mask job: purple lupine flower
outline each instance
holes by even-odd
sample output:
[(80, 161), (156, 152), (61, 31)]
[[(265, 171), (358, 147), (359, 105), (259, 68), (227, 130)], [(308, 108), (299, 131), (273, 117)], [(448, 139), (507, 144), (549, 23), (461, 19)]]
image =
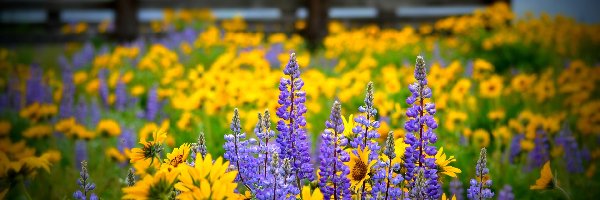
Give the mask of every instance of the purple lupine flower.
[[(374, 87), (372, 82), (368, 82), (366, 90), (366, 93), (364, 101), (365, 105), (361, 105), (358, 109), (360, 113), (354, 120), (357, 124), (352, 130), (355, 136), (353, 140), (349, 142), (351, 147), (363, 149), (367, 147), (372, 151), (369, 155), (368, 162), (374, 161), (379, 162), (377, 158), (380, 147), (376, 141), (374, 141), (380, 137), (377, 130), (381, 123), (375, 119), (377, 112), (373, 105), (374, 97)], [(371, 177), (376, 184), (372, 185), (372, 194), (375, 196), (382, 192), (384, 188), (382, 184), (385, 178), (384, 163), (375, 164), (372, 170), (375, 175)], [(362, 188), (361, 192), (363, 196), (366, 195), (366, 183), (365, 181), (361, 187)]]
[(26, 84), (26, 88), (25, 95), (26, 105), (29, 105), (36, 102), (39, 103), (44, 103), (45, 92), (45, 86), (43, 82), (43, 69), (37, 64), (32, 64), (30, 67), (29, 71), (30, 77), (27, 79)]
[(148, 92), (147, 96), (146, 109), (145, 118), (149, 121), (154, 121), (156, 117), (156, 115), (159, 109), (158, 95), (157, 92), (157, 86), (153, 86)]
[(378, 161), (379, 169), (375, 171), (374, 179), (379, 181), (375, 181), (374, 188), (380, 188), (372, 191), (378, 191), (381, 193), (373, 196), (381, 197), (382, 195), (384, 199), (401, 199), (403, 196), (403, 191), (400, 183), (404, 180), (403, 175), (399, 173), (401, 167), (399, 163), (392, 163), (392, 161), (396, 156), (395, 151), (394, 136), (393, 131), (389, 131), (387, 139), (386, 137), (385, 148), (383, 154), (387, 156), (387, 160)]
[(512, 164), (516, 163), (516, 160), (519, 155), (520, 155), (521, 151), (521, 140), (522, 140), (526, 137), (522, 134), (517, 134), (512, 138), (509, 150), (509, 156), (508, 158), (510, 163)]
[(417, 172), (414, 178), (414, 183), (413, 181), (411, 188), (410, 186), (409, 195), (410, 199), (420, 199), (418, 200), (432, 199), (431, 197), (430, 199), (427, 189), (427, 181), (424, 174), (424, 168), (417, 168)]
[[(437, 173), (437, 166), (435, 163), (435, 156), (437, 150), (433, 144), (437, 141), (437, 137), (433, 130), (437, 128), (437, 124), (433, 117), (436, 112), (435, 104), (431, 103), (425, 104), (425, 98), (431, 98), (432, 93), (431, 89), (427, 87), (426, 71), (424, 57), (418, 56), (416, 62), (414, 76), (417, 81), (409, 86), (409, 90), (412, 94), (405, 101), (412, 106), (405, 111), (408, 119), (404, 126), (407, 132), (405, 142), (409, 145), (406, 149), (404, 157), (405, 162), (404, 164), (407, 170), (405, 177), (409, 184), (408, 188), (414, 189), (416, 186), (416, 177), (417, 173), (422, 171), (423, 176), (426, 180), (428, 198), (437, 199), (441, 197), (442, 190)], [(427, 130), (424, 129), (427, 125)]]
[(306, 179), (310, 181), (314, 180), (313, 168), (309, 150), (310, 146), (305, 129), (306, 121), (304, 115), (308, 110), (304, 104), (306, 100), (306, 94), (302, 89), (304, 83), (300, 77), (300, 71), (294, 53), (291, 53), (289, 62), (284, 69), (284, 74), (290, 77), (281, 79), (279, 86), (280, 93), (278, 102), (280, 106), (277, 110), (276, 114), (280, 119), (277, 124), (277, 129), (280, 133), (276, 139), (281, 151), (280, 156), (282, 160), (286, 158), (292, 160), (292, 170), (296, 177), (298, 188), (300, 188), (300, 183), (302, 179)]
[(87, 142), (84, 140), (77, 140), (75, 143), (75, 158), (76, 166), (77, 168), (81, 168), (80, 163), (83, 161), (88, 159), (87, 146)]
[(257, 161), (253, 154), (257, 153), (257, 148), (255, 148), (253, 143), (257, 141), (253, 139), (245, 140), (246, 136), (246, 133), (242, 132), (238, 109), (234, 108), (234, 115), (230, 127), (232, 134), (226, 134), (225, 137), (226, 142), (223, 146), (225, 151), (224, 158), (230, 161), (231, 164), (234, 169), (238, 170), (239, 173), (235, 180), (245, 185), (251, 192), (255, 188), (255, 184), (258, 179), (257, 175)]
[(81, 170), (79, 179), (77, 181), (78, 186), (79, 185), (80, 189), (73, 193), (73, 198), (79, 200), (87, 200), (89, 194), (89, 199), (91, 200), (95, 200), (99, 199), (97, 195), (91, 191), (95, 190), (96, 184), (92, 183), (89, 177), (87, 166), (87, 161), (83, 160), (80, 165), (81, 165)]
[(566, 163), (566, 167), (569, 172), (574, 173), (580, 173), (584, 171), (583, 164), (582, 154), (578, 147), (577, 142), (570, 129), (567, 123), (563, 124), (563, 128), (555, 138), (555, 143), (560, 146), (562, 146), (564, 152), (563, 157)]
[(10, 104), (12, 109), (18, 111), (24, 106), (22, 103), (22, 97), (21, 93), (22, 91), (18, 89), (20, 84), (20, 82), (19, 78), (15, 76), (10, 76), (12, 77), (9, 77), (8, 87), (8, 91), (7, 93), (9, 97), (11, 102)]
[(530, 170), (536, 168), (540, 168), (544, 163), (550, 159), (549, 149), (549, 145), (548, 140), (546, 136), (546, 132), (542, 129), (538, 129), (536, 133), (536, 137), (534, 140), (535, 147), (529, 152), (528, 157), (528, 165), (526, 169), (526, 170)]
[(94, 127), (97, 125), (101, 118), (101, 112), (102, 112), (97, 100), (93, 99), (91, 103), (90, 110), (90, 115), (88, 124), (88, 127)]
[(119, 77), (115, 90), (115, 107), (117, 111), (123, 111), (125, 108), (128, 100), (127, 93), (126, 85)]
[(73, 109), (75, 94), (75, 86), (73, 80), (73, 74), (72, 67), (69, 65), (63, 65), (65, 66), (61, 66), (62, 80), (62, 96), (60, 104), (60, 107), (59, 118), (66, 118), (74, 116)]
[(512, 191), (512, 187), (509, 185), (504, 185), (504, 186), (500, 192), (498, 194), (498, 200), (514, 200), (515, 198), (515, 197)]
[(377, 112), (373, 105), (374, 95), (374, 87), (372, 81), (367, 84), (365, 99), (364, 101), (365, 105), (364, 106), (360, 105), (358, 109), (361, 114), (357, 116), (354, 120), (357, 124), (352, 130), (356, 137), (350, 142), (350, 146), (354, 148), (359, 148), (363, 149), (368, 146), (372, 153), (369, 156), (369, 160), (375, 160), (377, 157), (379, 149), (380, 148), (378, 144), (375, 140), (379, 138), (379, 134), (377, 130), (380, 126), (380, 122), (375, 119)]
[(333, 106), (330, 117), (325, 123), (326, 129), (321, 135), (322, 141), (320, 148), (320, 172), (319, 187), (324, 196), (325, 199), (351, 199), (350, 186), (350, 182), (347, 177), (350, 172), (350, 170), (347, 165), (344, 165), (344, 162), (349, 162), (350, 158), (347, 152), (342, 150), (342, 146), (346, 146), (347, 140), (343, 134), (344, 126), (341, 114), (341, 104), (336, 100)]
[(283, 46), (283, 44), (278, 43), (276, 44), (272, 44), (268, 50), (265, 54), (265, 59), (269, 62), (271, 66), (279, 66), (280, 64), (280, 60), (279, 62), (278, 55), (280, 54), (284, 51)]
[(269, 153), (274, 150), (272, 139), (275, 137), (275, 132), (271, 128), (270, 114), (268, 110), (265, 110), (264, 115), (258, 114), (258, 121), (255, 129), (255, 133), (259, 140), (259, 146), (258, 159), (262, 166), (258, 167), (263, 169), (259, 172), (259, 175), (262, 171), (262, 181), (267, 181), (263, 179), (268, 179), (267, 175), (268, 175), (267, 171), (269, 163), (273, 156)]
[(466, 65), (465, 70), (465, 74), (467, 77), (471, 77), (473, 76), (474, 64), (473, 60), (469, 60)]
[(455, 178), (449, 184), (450, 193), (455, 196), (457, 200), (463, 200), (464, 198), (464, 191), (462, 182), (459, 179)]
[(100, 97), (102, 101), (104, 107), (108, 108), (109, 106), (109, 89), (108, 84), (106, 80), (106, 76), (108, 72), (106, 69), (101, 69), (98, 74), (99, 82), (99, 91)]
[(72, 58), (72, 64), (74, 69), (80, 69), (91, 62), (94, 58), (94, 48), (92, 43), (88, 42), (86, 42), (86, 43), (81, 50), (75, 53)]
[[(137, 138), (136, 140), (136, 135), (132, 129), (127, 128), (123, 128), (122, 131), (122, 132), (119, 136), (119, 144), (117, 147), (119, 151), (124, 152), (125, 149), (129, 149), (133, 148), (136, 144)], [(122, 124), (121, 127), (124, 127)]]
[(88, 124), (88, 117), (90, 113), (89, 112), (88, 106), (83, 97), (80, 97), (78, 100), (76, 111), (74, 114), (75, 117), (78, 123), (83, 124)]
[(489, 169), (487, 168), (486, 149), (482, 148), (480, 152), (480, 156), (477, 162), (476, 167), (476, 178), (470, 180), (470, 186), (467, 192), (467, 197), (472, 200), (491, 199), (494, 195), (490, 188), (492, 184), (492, 180), (488, 178)]
[[(197, 140), (196, 148), (194, 148), (194, 153), (196, 154), (200, 154), (204, 160), (204, 157), (205, 159), (207, 153), (208, 153), (207, 149), (205, 136), (204, 132), (200, 132), (200, 133)], [(195, 161), (195, 157), (194, 155), (194, 159)]]

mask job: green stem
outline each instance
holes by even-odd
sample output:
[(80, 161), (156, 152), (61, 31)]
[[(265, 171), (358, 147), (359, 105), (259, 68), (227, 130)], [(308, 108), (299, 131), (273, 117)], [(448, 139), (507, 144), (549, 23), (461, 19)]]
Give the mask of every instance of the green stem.
[(568, 200), (570, 200), (571, 199), (569, 194), (562, 188), (557, 185), (556, 188), (564, 194), (567, 199)]
[(32, 199), (29, 193), (28, 192), (23, 179), (21, 181), (20, 179), (20, 184), (19, 184), (21, 189), (23, 193), (24, 195), (25, 193), (25, 198), (26, 196), (28, 200), (32, 200)]

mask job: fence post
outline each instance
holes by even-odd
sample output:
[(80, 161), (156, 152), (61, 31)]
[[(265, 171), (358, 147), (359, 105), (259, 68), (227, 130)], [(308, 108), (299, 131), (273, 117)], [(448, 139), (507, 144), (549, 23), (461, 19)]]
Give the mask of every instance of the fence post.
[(138, 0), (117, 0), (114, 2), (116, 17), (115, 21), (116, 27), (116, 36), (119, 41), (129, 41), (133, 40), (138, 36), (139, 30), (138, 8), (138, 4), (139, 4)]
[(308, 39), (309, 49), (314, 50), (327, 34), (328, 30), (327, 26), (328, 20), (328, 14), (329, 0), (307, 0), (308, 14), (306, 36), (307, 41)]

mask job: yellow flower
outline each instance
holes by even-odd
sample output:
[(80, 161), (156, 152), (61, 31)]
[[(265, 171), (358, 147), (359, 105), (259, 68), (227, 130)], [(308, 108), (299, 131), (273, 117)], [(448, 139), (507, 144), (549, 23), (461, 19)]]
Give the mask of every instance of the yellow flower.
[(189, 143), (185, 143), (178, 148), (173, 149), (172, 153), (167, 154), (167, 158), (165, 159), (164, 160), (164, 164), (160, 167), (163, 168), (168, 168), (169, 171), (173, 168), (177, 168), (178, 166), (186, 161), (190, 152), (190, 145)]
[(523, 93), (524, 92), (531, 90), (531, 88), (536, 77), (533, 75), (520, 74), (516, 76), (511, 80), (511, 86), (514, 91), (521, 92)]
[(107, 157), (108, 157), (120, 163), (126, 161), (127, 157), (123, 154), (117, 149), (113, 147), (111, 147), (107, 149), (105, 153)]
[(506, 144), (508, 144), (510, 140), (512, 134), (511, 133), (508, 127), (504, 126), (500, 126), (492, 132), (495, 138), (501, 139), (502, 142)]
[(481, 97), (488, 98), (496, 98), (500, 96), (502, 92), (503, 86), (502, 79), (499, 75), (495, 75), (486, 80), (481, 82), (479, 88)]
[(489, 119), (494, 120), (500, 120), (504, 118), (505, 116), (505, 111), (502, 109), (497, 109), (499, 110), (490, 111), (487, 116), (488, 116)]
[(7, 121), (0, 121), (0, 136), (5, 136), (9, 134), (11, 129), (11, 123)]
[(457, 177), (456, 173), (461, 173), (462, 171), (456, 167), (450, 166), (448, 165), (452, 162), (455, 162), (456, 160), (453, 155), (447, 158), (445, 153), (443, 153), (443, 147), (440, 147), (440, 148), (436, 155), (435, 156), (435, 162), (440, 170), (438, 171), (440, 172), (447, 175), (451, 177)]
[(478, 148), (481, 148), (486, 147), (489, 145), (490, 141), (490, 136), (488, 132), (486, 130), (482, 129), (478, 129), (473, 132), (473, 140), (476, 145), (477, 143)]
[(444, 200), (456, 200), (456, 196), (454, 195), (452, 195), (451, 199), (448, 199), (445, 193), (444, 192), (441, 199)]
[(122, 190), (124, 194), (123, 199), (170, 199), (177, 178), (180, 173), (176, 170), (168, 171), (162, 170), (153, 175), (148, 175), (144, 177), (141, 181), (136, 182), (134, 186), (123, 188)]
[(476, 80), (480, 80), (484, 79), (486, 74), (490, 72), (494, 69), (494, 66), (489, 62), (482, 59), (476, 59), (473, 63), (473, 78)]
[(222, 156), (218, 158), (213, 162), (211, 154), (207, 154), (203, 160), (202, 156), (197, 156), (195, 162), (195, 166), (193, 167), (184, 164), (179, 170), (181, 174), (179, 178), (180, 182), (175, 185), (175, 188), (181, 192), (177, 197), (180, 199), (213, 199), (217, 200), (226, 199), (233, 199), (238, 197), (241, 195), (235, 193), (235, 189), (237, 188), (237, 184), (234, 180), (239, 172), (235, 171), (228, 171), (229, 161), (223, 162)]
[(467, 114), (463, 112), (457, 111), (449, 110), (444, 123), (444, 127), (449, 131), (452, 132), (459, 129), (457, 128), (461, 126), (462, 126), (467, 119)]
[(370, 178), (370, 174), (371, 168), (375, 163), (375, 159), (368, 163), (368, 159), (370, 152), (368, 146), (363, 150), (359, 148), (354, 151), (350, 152), (350, 160), (347, 164), (350, 170), (348, 177), (351, 183), (351, 187), (354, 191), (358, 191), (358, 189), (362, 187), (363, 183)]
[(324, 197), (319, 188), (315, 188), (315, 189), (311, 194), (311, 191), (310, 186), (303, 186), (302, 191), (302, 199), (307, 200), (320, 200), (324, 199)]
[(530, 188), (532, 190), (540, 190), (551, 189), (555, 187), (556, 183), (552, 174), (549, 161), (547, 161), (542, 168), (541, 172), (540, 173), (540, 178), (536, 180), (536, 181), (535, 185), (531, 185)]
[(45, 152), (39, 157), (41, 157), (49, 161), (50, 162), (54, 163), (58, 162), (61, 158), (61, 153), (59, 151), (55, 150), (49, 150)]
[(67, 118), (59, 120), (55, 125), (55, 127), (54, 127), (57, 132), (60, 132), (70, 136), (72, 128), (76, 125), (75, 118), (73, 117), (69, 117), (71, 118)]
[(143, 146), (142, 148), (134, 148), (131, 150), (130, 161), (131, 163), (135, 163), (137, 161), (141, 160), (145, 160), (149, 158), (152, 158), (151, 163), (153, 162), (155, 157), (157, 157), (161, 150), (162, 152), (162, 144), (166, 138), (166, 134), (167, 133), (160, 129), (153, 132), (153, 141), (146, 141), (145, 137), (140, 138), (140, 144), (144, 145)]
[(187, 111), (182, 114), (181, 114), (180, 118), (177, 123), (177, 127), (181, 130), (187, 130), (190, 123), (192, 119), (192, 113), (188, 111)]
[(145, 160), (140, 160), (136, 162), (133, 165), (134, 170), (135, 168), (135, 174), (140, 175), (138, 176), (143, 177), (147, 175), (151, 175), (157, 173), (155, 172), (159, 171), (161, 164), (161, 162), (153, 162), (153, 160), (149, 159), (143, 159)]
[(30, 127), (23, 132), (23, 136), (26, 138), (42, 138), (51, 135), (53, 131), (52, 126), (48, 125), (37, 125)]
[(73, 78), (73, 83), (76, 85), (78, 85), (86, 81), (88, 77), (87, 73), (84, 71), (81, 71), (74, 73)]
[(142, 95), (145, 91), (145, 90), (144, 86), (140, 85), (136, 85), (133, 87), (132, 88), (130, 92), (132, 96), (138, 96)]
[(464, 98), (469, 91), (469, 90), (471, 87), (471, 83), (468, 79), (462, 78), (464, 79), (460, 79), (454, 86), (451, 91), (451, 96), (450, 94), (451, 99), (455, 101), (456, 102), (460, 102), (464, 101)]
[(98, 122), (97, 127), (97, 132), (100, 134), (107, 136), (118, 136), (121, 134), (121, 130), (119, 125), (116, 121), (109, 119), (105, 119)]
[(355, 127), (354, 116), (351, 114), (347, 119), (343, 117), (342, 116), (343, 123), (345, 128), (343, 133), (345, 137), (349, 137), (353, 135), (352, 129)]

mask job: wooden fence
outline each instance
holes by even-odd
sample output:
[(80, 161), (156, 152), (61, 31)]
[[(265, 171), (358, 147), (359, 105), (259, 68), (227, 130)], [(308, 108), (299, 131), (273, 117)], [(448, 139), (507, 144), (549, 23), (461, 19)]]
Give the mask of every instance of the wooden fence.
[[(311, 41), (318, 41), (326, 35), (326, 24), (329, 19), (335, 19), (355, 23), (375, 23), (384, 26), (401, 22), (408, 23), (416, 23), (432, 20), (449, 15), (464, 14), (470, 12), (471, 8), (481, 7), (493, 0), (407, 0), (403, 1), (385, 0), (0, 0), (0, 13), (6, 11), (14, 11), (41, 10), (45, 11), (45, 22), (31, 25), (44, 28), (43, 34), (27, 34), (19, 33), (15, 35), (5, 34), (6, 30), (10, 30), (23, 25), (23, 23), (9, 22), (4, 21), (0, 22), (0, 43), (33, 40), (31, 42), (44, 42), (77, 40), (77, 36), (66, 36), (59, 34), (60, 28), (65, 22), (60, 21), (61, 11), (68, 10), (89, 10), (108, 9), (113, 11), (115, 17), (113, 23), (115, 27), (112, 37), (119, 40), (130, 40), (139, 36), (141, 23), (138, 14), (139, 9), (190, 8), (208, 8), (212, 9), (227, 8), (238, 8), (242, 9), (255, 8), (273, 8), (278, 9), (280, 14), (278, 19), (270, 20), (252, 19), (256, 22), (280, 24), (284, 31), (291, 31), (299, 9), (305, 10), (307, 26), (303, 35)], [(374, 9), (375, 16), (363, 17), (342, 16), (338, 17), (332, 15), (331, 8), (367, 8)], [(419, 9), (426, 13), (418, 13)]]

